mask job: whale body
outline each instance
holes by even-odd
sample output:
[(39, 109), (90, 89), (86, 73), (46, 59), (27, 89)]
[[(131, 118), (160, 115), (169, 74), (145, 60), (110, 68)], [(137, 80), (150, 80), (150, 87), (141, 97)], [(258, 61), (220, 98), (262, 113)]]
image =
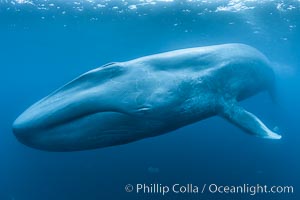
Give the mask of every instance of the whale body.
[(147, 56), (124, 62), (110, 63), (85, 73), (52, 93), (31, 106), (17, 118), (13, 124), (13, 131), (18, 140), (24, 144), (37, 149), (52, 151), (74, 151), (99, 148), (123, 144), (163, 134), (215, 115), (221, 116), (248, 133), (259, 137), (273, 139), (281, 139), (280, 135), (267, 128), (260, 119), (237, 104), (238, 102), (262, 91), (269, 91), (271, 94), (274, 89), (274, 73), (271, 65), (267, 58), (255, 48), (242, 44), (224, 44), (220, 45), (184, 49)]

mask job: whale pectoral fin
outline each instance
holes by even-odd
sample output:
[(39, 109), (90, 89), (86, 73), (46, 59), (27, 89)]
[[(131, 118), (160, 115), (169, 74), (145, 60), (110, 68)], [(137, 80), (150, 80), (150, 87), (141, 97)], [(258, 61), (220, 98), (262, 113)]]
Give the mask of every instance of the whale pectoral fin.
[(248, 133), (256, 136), (259, 137), (270, 139), (281, 139), (281, 135), (278, 134), (274, 132), (267, 128), (265, 124), (257, 117), (253, 114), (247, 111), (242, 107), (238, 105), (235, 101), (232, 101), (228, 102), (222, 103), (222, 108), (220, 112), (220, 115), (229, 121), (242, 129)]

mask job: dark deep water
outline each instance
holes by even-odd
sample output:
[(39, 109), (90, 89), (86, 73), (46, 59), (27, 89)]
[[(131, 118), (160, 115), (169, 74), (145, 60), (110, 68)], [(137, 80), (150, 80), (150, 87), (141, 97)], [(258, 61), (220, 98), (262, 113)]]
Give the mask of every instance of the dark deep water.
[[(69, 200), (132, 199), (200, 199), (204, 200), (219, 199), (300, 199), (299, 113), (300, 87), (299, 71), (300, 67), (300, 1), (195, 1), (158, 1), (150, 0), (106, 1), (80, 0), (76, 1), (0, 0), (0, 61), (1, 71), (0, 88), (1, 94), (0, 111), (0, 200)], [(89, 151), (66, 153), (57, 153), (45, 152), (29, 148), (19, 143), (15, 138), (11, 130), (11, 124), (18, 115), (33, 103), (82, 73), (111, 61), (124, 61), (146, 55), (177, 49), (225, 43), (238, 42), (252, 45), (264, 53), (276, 66), (278, 90), (277, 104), (273, 103), (267, 94), (260, 94), (241, 103), (246, 108), (257, 115), (270, 127), (276, 127), (283, 136), (280, 141), (259, 139), (248, 135), (221, 118), (214, 117), (164, 135), (121, 146)], [(294, 194), (258, 194), (254, 196), (247, 194), (169, 194), (146, 194), (126, 193), (124, 189), (125, 185), (138, 183), (172, 185), (176, 183), (184, 185), (190, 183), (201, 186), (205, 184), (235, 185), (250, 184), (294, 186)]]

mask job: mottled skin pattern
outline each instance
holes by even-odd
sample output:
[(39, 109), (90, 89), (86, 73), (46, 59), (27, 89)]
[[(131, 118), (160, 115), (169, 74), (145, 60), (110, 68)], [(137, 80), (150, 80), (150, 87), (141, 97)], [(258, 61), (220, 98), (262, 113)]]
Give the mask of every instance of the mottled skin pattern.
[(141, 139), (162, 134), (215, 115), (220, 115), (249, 133), (264, 138), (280, 139), (279, 135), (269, 130), (257, 117), (238, 106), (237, 102), (265, 90), (272, 91), (274, 83), (274, 74), (267, 58), (254, 48), (241, 44), (225, 44), (220, 45), (186, 49), (168, 52), (144, 57), (125, 62), (110, 63), (82, 75), (33, 105), (17, 118), (13, 125), (13, 130), (16, 136), (22, 143), (35, 148), (52, 151), (72, 151), (99, 148), (127, 143)]

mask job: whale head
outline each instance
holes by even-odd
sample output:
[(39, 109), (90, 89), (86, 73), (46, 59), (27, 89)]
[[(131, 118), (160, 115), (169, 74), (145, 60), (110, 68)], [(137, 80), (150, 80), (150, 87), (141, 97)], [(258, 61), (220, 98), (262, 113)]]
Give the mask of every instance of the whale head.
[[(132, 117), (124, 114), (115, 109), (111, 108), (109, 104), (104, 102), (112, 102), (112, 97), (103, 94), (112, 88), (103, 87), (107, 82), (115, 77), (119, 76), (124, 72), (123, 68), (115, 64), (109, 66), (104, 66), (86, 73), (67, 84), (43, 99), (34, 104), (22, 113), (13, 123), (13, 131), (18, 140), (25, 145), (42, 150), (57, 151), (70, 151), (95, 148), (96, 147), (109, 146), (113, 144), (124, 143), (131, 138), (129, 126), (131, 125)], [(114, 123), (122, 125), (117, 128)]]

